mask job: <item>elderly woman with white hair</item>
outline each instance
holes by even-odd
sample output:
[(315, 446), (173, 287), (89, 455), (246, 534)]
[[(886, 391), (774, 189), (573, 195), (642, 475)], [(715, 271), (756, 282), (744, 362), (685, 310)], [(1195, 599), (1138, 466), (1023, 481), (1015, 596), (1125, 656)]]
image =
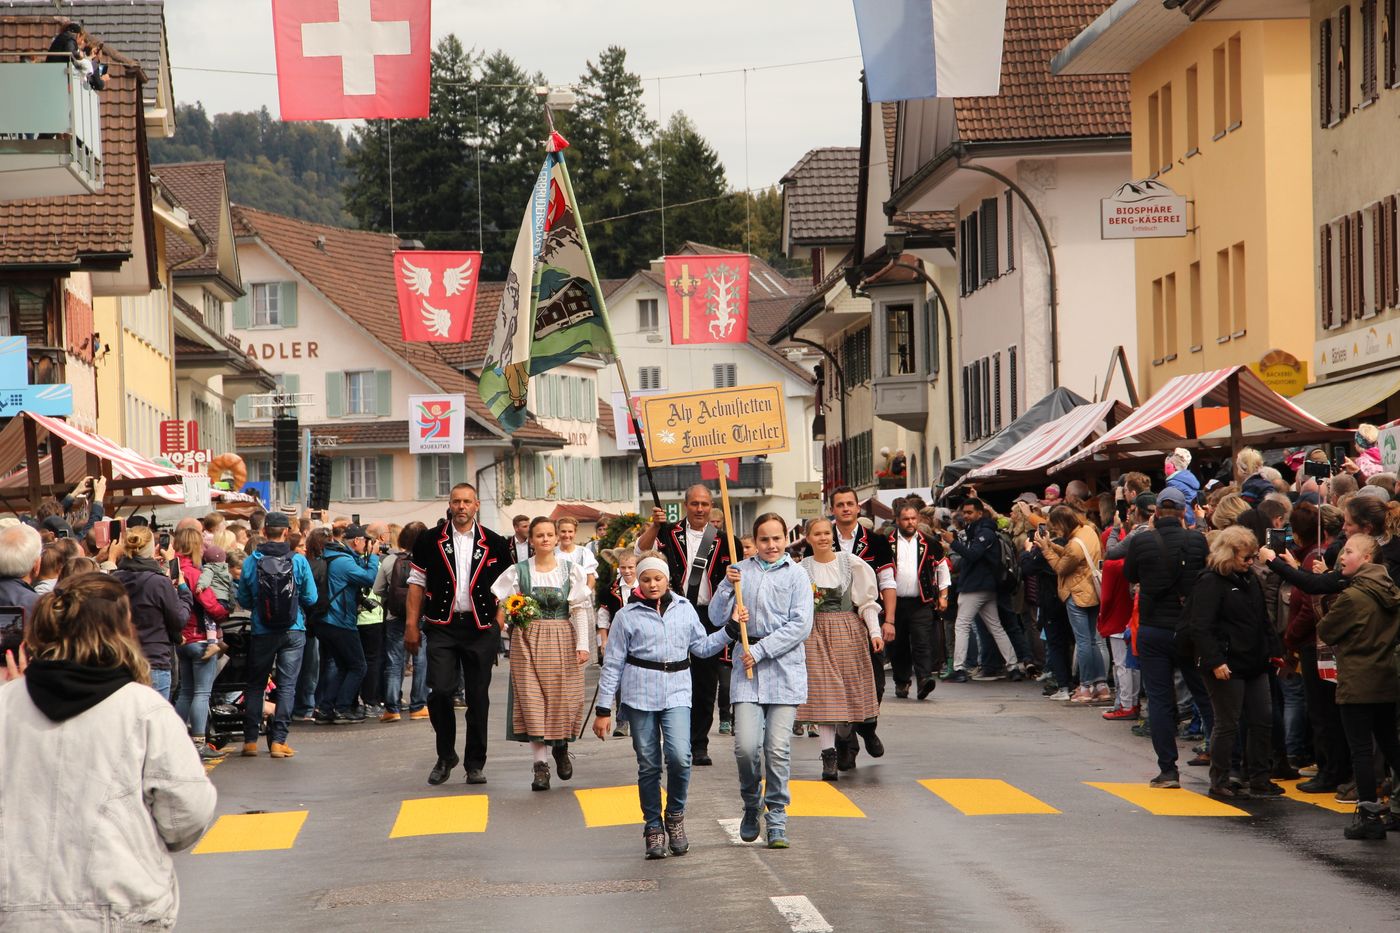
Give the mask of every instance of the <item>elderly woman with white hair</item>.
[(0, 605), (21, 607), (27, 619), (39, 596), (31, 586), (38, 573), (42, 547), (41, 537), (34, 528), (23, 524), (14, 524), (0, 530)]
[(1164, 469), (1167, 485), (1181, 491), (1186, 503), (1185, 516), (1188, 525), (1194, 525), (1195, 521), (1193, 506), (1196, 504), (1200, 489), (1199, 479), (1188, 469), (1192, 460), (1192, 455), (1187, 449), (1178, 447), (1165, 458)]

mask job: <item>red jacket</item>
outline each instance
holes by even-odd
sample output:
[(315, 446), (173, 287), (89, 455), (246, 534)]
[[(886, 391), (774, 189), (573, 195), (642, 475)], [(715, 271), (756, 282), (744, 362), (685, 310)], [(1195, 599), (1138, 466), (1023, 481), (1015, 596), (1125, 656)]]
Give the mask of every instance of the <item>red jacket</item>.
[(1124, 560), (1104, 560), (1101, 566), (1101, 599), (1097, 627), (1100, 634), (1105, 637), (1123, 632), (1128, 628), (1133, 606), (1133, 599), (1130, 587), (1123, 571)]
[(182, 580), (194, 596), (194, 607), (182, 631), (182, 643), (186, 644), (205, 640), (204, 622), (206, 617), (216, 622), (223, 622), (228, 616), (228, 612), (216, 599), (212, 590), (207, 588), (201, 592), (196, 592), (200, 571), (188, 556), (179, 554), (178, 558)]

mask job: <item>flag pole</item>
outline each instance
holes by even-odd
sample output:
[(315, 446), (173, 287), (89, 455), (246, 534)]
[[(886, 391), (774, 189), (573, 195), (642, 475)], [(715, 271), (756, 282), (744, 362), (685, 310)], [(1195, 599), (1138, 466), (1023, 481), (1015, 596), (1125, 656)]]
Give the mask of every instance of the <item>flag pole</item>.
[[(607, 312), (605, 300), (588, 243), (579, 203), (574, 192), (570, 175), (561, 150), (559, 155), (567, 197), (574, 207), (579, 237), (588, 266), (592, 282), (598, 287), (597, 300), (603, 326), (607, 334), (628, 413), (635, 434), (643, 468), (655, 508), (662, 507), (647, 453), (645, 436), (633, 406), (630, 390)], [(555, 130), (551, 112), (546, 101), (545, 106), (546, 121), (551, 138), (550, 146), (554, 145)]]

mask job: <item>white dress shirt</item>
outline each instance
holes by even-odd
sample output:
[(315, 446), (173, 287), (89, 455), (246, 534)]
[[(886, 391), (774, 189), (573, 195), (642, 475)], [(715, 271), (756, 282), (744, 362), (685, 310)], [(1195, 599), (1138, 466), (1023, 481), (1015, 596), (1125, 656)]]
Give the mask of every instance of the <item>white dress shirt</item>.
[[(689, 580), (691, 567), (696, 556), (704, 536), (704, 529), (695, 531), (687, 521), (685, 528), (686, 560), (686, 571), (683, 577), (683, 586)], [(712, 588), (710, 580), (710, 569), (708, 565), (701, 577), (696, 601), (698, 606), (708, 606), (712, 596)]]
[(902, 533), (897, 533), (894, 542), (896, 560), (895, 564), (896, 592), (897, 597), (920, 597), (918, 573), (918, 541), (917, 534), (913, 537), (905, 538)]
[(517, 562), (527, 559), (530, 555), (530, 544), (528, 539), (522, 540), (512, 537), (512, 543), (515, 560)]
[(457, 576), (454, 607), (454, 612), (474, 612), (470, 585), (476, 534), (476, 528), (474, 523), (464, 532), (459, 532), (454, 524), (452, 528), (452, 538)]

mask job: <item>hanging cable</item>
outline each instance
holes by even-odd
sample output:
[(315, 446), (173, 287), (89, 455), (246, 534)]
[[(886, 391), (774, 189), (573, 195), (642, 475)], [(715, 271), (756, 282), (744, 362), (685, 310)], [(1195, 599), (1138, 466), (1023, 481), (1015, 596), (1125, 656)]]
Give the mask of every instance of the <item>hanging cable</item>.
[(660, 196), (661, 202), (660, 213), (661, 255), (666, 256), (665, 201), (665, 153), (664, 146), (665, 124), (665, 117), (662, 101), (661, 79), (657, 78), (657, 89), (658, 131), (657, 136), (658, 158), (658, 166), (660, 182)]
[(481, 178), (481, 148), (484, 138), (481, 130), (480, 111), (480, 92), (478, 88), (475, 95), (476, 111), (476, 181), (478, 208), (477, 241), (478, 249), (484, 252), (483, 221), (483, 208)]
[[(745, 188), (748, 192), (750, 188), (749, 165), (749, 127), (747, 97), (747, 81), (748, 69), (743, 71), (743, 103)], [(747, 253), (752, 254), (751, 208), (753, 199), (751, 193), (745, 197), (745, 228), (746, 232), (745, 249)]]
[(386, 121), (388, 142), (388, 176), (390, 233), (395, 236), (395, 210), (394, 201), (393, 168), (392, 121)]

